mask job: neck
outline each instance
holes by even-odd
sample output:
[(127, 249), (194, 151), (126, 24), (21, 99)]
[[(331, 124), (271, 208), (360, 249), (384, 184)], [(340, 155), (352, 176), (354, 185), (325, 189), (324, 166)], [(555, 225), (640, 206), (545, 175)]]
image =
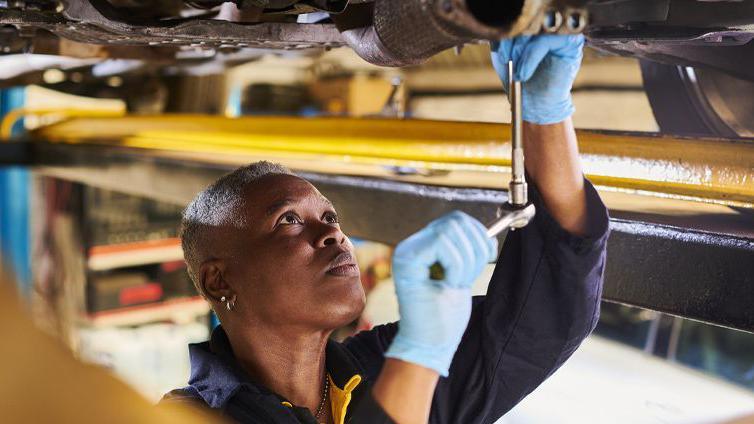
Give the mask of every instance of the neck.
[[(253, 334), (247, 329), (225, 328), (237, 361), (243, 370), (256, 382), (284, 397), (297, 406), (308, 408), (314, 414), (322, 401), (325, 373), (325, 347), (331, 331), (281, 331), (280, 328), (272, 329), (254, 325)], [(326, 404), (320, 420), (330, 413)]]

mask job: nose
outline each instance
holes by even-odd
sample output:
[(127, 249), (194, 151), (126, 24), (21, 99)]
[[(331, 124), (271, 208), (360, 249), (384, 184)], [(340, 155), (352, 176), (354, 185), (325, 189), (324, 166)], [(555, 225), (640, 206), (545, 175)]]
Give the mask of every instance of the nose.
[(346, 239), (345, 235), (338, 226), (322, 223), (318, 230), (317, 237), (315, 241), (315, 247), (319, 248), (328, 246), (333, 245), (339, 245), (344, 243)]

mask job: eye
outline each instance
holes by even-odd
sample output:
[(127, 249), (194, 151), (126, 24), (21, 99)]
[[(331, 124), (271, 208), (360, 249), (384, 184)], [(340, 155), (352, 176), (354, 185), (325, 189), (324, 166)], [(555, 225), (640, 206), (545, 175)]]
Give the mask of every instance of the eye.
[(328, 212), (324, 215), (324, 219), (326, 223), (331, 224), (338, 224), (339, 220), (338, 215), (334, 212)]
[(289, 225), (298, 224), (302, 223), (301, 219), (294, 213), (292, 212), (288, 212), (283, 214), (280, 218), (278, 222), (279, 225)]

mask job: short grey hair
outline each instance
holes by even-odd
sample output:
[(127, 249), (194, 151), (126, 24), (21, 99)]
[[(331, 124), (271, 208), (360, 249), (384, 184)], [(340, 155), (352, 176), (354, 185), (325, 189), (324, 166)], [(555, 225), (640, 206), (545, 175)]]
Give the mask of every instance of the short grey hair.
[(205, 259), (201, 247), (209, 245), (213, 235), (218, 227), (243, 228), (246, 224), (244, 215), (241, 211), (245, 203), (244, 193), (247, 187), (252, 183), (266, 176), (277, 174), (296, 175), (283, 165), (264, 161), (260, 161), (239, 168), (223, 176), (198, 194), (188, 205), (183, 212), (181, 224), (181, 244), (189, 275), (197, 290), (203, 296), (207, 297), (201, 286), (198, 273), (201, 264)]

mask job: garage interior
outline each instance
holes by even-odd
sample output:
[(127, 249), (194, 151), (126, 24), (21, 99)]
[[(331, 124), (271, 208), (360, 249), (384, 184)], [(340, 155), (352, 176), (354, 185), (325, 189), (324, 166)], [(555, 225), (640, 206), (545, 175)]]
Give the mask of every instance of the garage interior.
[[(17, 321), (28, 321), (80, 361), (106, 371), (148, 402), (155, 403), (169, 390), (186, 384), (190, 369), (187, 344), (206, 340), (218, 320), (188, 278), (179, 239), (181, 211), (197, 192), (220, 176), (244, 164), (264, 159), (284, 164), (311, 181), (337, 206), (347, 232), (354, 240), (368, 305), (361, 319), (335, 333), (338, 339), (399, 318), (390, 269), (391, 250), (400, 240), (448, 211), (460, 209), (486, 223), (506, 199), (511, 170), (511, 116), (508, 102), (490, 62), (487, 42), (441, 52), (421, 64), (396, 68), (368, 64), (350, 48), (259, 52), (238, 64), (209, 62), (171, 67), (135, 60), (69, 59), (69, 63), (39, 64), (33, 76), (11, 75), (13, 66), (30, 66), (30, 55), (16, 54), (0, 57), (7, 70), (0, 96), (0, 232), (3, 275), (10, 277), (2, 296), (19, 300), (23, 312), (5, 309), (2, 333), (11, 335)], [(674, 80), (666, 76), (684, 67), (619, 56), (588, 47), (572, 92), (583, 167), (610, 210), (611, 228), (600, 321), (594, 333), (563, 368), (498, 422), (503, 423), (590, 422), (730, 422), (754, 411), (754, 119), (754, 82), (725, 85), (707, 105), (719, 112), (727, 99), (739, 106), (723, 124), (670, 113), (666, 98)], [(7, 363), (0, 365), (7, 386), (26, 387), (33, 383)], [(695, 81), (722, 86), (725, 77), (700, 69)], [(492, 271), (491, 263), (473, 289), (483, 295)]]

